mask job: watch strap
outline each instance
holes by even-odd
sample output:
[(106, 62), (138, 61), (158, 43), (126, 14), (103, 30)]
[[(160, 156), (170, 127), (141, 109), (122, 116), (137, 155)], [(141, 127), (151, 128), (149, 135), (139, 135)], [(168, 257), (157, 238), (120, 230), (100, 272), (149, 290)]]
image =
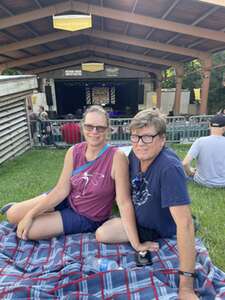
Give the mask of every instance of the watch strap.
[(180, 269), (178, 272), (179, 275), (183, 275), (183, 276), (192, 278), (196, 278), (196, 273), (181, 271)]

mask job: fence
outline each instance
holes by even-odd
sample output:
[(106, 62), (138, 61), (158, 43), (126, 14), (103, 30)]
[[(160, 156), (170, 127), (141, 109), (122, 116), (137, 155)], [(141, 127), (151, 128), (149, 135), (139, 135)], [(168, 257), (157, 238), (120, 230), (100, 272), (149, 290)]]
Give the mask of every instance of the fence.
[[(33, 138), (34, 140), (34, 146), (39, 146), (43, 147), (46, 146), (65, 147), (79, 142), (83, 140), (79, 125), (80, 121), (81, 120), (76, 119), (72, 120), (57, 120), (39, 121), (35, 122), (35, 133)], [(207, 136), (209, 133), (209, 121), (212, 116), (206, 115), (204, 116), (193, 116), (188, 119), (181, 116), (167, 117), (167, 127), (166, 138), (168, 143), (192, 143), (196, 139), (202, 136)], [(119, 145), (130, 144), (130, 138), (129, 125), (132, 119), (128, 118), (121, 118), (119, 119), (111, 119), (111, 130), (109, 138), (112, 144)]]

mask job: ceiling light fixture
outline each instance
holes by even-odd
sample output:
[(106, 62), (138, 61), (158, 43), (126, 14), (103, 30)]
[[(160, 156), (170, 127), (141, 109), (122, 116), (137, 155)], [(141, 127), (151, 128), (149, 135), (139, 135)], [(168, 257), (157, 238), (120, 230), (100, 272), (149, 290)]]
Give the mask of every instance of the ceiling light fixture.
[(225, 6), (225, 0), (200, 0), (198, 1), (204, 2), (215, 5), (221, 6)]
[(53, 27), (59, 29), (70, 31), (76, 31), (84, 29), (91, 28), (92, 26), (92, 19), (91, 15), (62, 15), (60, 16), (53, 16)]
[(104, 69), (104, 63), (82, 63), (82, 65), (81, 63), (82, 71), (93, 72), (103, 71)]

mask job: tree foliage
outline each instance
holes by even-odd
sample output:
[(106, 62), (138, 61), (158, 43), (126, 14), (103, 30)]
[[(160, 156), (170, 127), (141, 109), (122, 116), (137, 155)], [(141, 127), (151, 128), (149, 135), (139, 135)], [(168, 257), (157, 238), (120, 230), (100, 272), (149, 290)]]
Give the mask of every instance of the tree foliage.
[(3, 71), (2, 74), (3, 75), (22, 75), (23, 74), (20, 70), (14, 69), (7, 69)]
[[(213, 68), (211, 72), (210, 86), (209, 90), (208, 103), (208, 113), (213, 114), (217, 112), (222, 108), (225, 107), (225, 88), (223, 85), (223, 80), (225, 83), (225, 67), (218, 68)], [(194, 103), (196, 102), (194, 94), (194, 88), (201, 88), (202, 80), (202, 70), (200, 62), (197, 59), (192, 61), (184, 64), (184, 75), (182, 87), (184, 89), (188, 89), (190, 92), (190, 103)], [(171, 69), (166, 70), (164, 74), (164, 78), (166, 78), (162, 85), (163, 88), (175, 88), (176, 84), (175, 80), (176, 80), (175, 70), (170, 68)], [(225, 51), (221, 52), (213, 55), (213, 66), (219, 65), (225, 63)]]

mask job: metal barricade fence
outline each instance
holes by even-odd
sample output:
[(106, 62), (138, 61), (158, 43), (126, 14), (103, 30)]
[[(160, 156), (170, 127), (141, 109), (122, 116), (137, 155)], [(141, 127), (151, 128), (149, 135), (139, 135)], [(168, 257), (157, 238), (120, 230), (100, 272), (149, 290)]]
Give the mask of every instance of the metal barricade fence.
[(112, 144), (119, 145), (125, 145), (130, 144), (130, 136), (129, 125), (131, 121), (131, 118), (122, 118), (118, 119), (110, 119), (111, 130), (110, 139)]
[(48, 146), (62, 147), (66, 147), (82, 141), (82, 137), (80, 127), (80, 120), (76, 119), (70, 120), (48, 120), (42, 121), (38, 120), (36, 121), (32, 121), (35, 125), (36, 130), (33, 136), (33, 142), (34, 146), (39, 146), (43, 147)]
[[(66, 147), (78, 143), (83, 140), (80, 127), (80, 120), (78, 119), (62, 120), (32, 121), (31, 127), (35, 128), (33, 136), (33, 145), (43, 147), (47, 146)], [(201, 116), (191, 116), (188, 120), (182, 116), (167, 117), (167, 126), (166, 139), (168, 143), (190, 143), (202, 136), (207, 136), (209, 133), (209, 121), (212, 116), (210, 115)], [(130, 138), (129, 125), (132, 119), (130, 118), (116, 118), (114, 119), (110, 119), (110, 128), (109, 141), (115, 145), (130, 145)]]
[(210, 119), (211, 119), (213, 115), (199, 115), (197, 116), (191, 116), (189, 119), (187, 129), (187, 138), (188, 142), (192, 142), (196, 140), (198, 138), (203, 136), (207, 136), (211, 133), (209, 131), (209, 127)]
[[(81, 134), (80, 123), (80, 119), (75, 119), (71, 120), (59, 120), (35, 121), (36, 127), (35, 133), (33, 136), (33, 142), (34, 146), (38, 146), (42, 147), (49, 146), (64, 147), (78, 143), (83, 140), (83, 135)], [(112, 144), (119, 145), (126, 145), (130, 143), (129, 126), (131, 119), (110, 119), (110, 126), (109, 139)]]
[(167, 122), (166, 139), (168, 143), (179, 143), (185, 140), (186, 136), (186, 118), (182, 116), (172, 116), (166, 118)]

